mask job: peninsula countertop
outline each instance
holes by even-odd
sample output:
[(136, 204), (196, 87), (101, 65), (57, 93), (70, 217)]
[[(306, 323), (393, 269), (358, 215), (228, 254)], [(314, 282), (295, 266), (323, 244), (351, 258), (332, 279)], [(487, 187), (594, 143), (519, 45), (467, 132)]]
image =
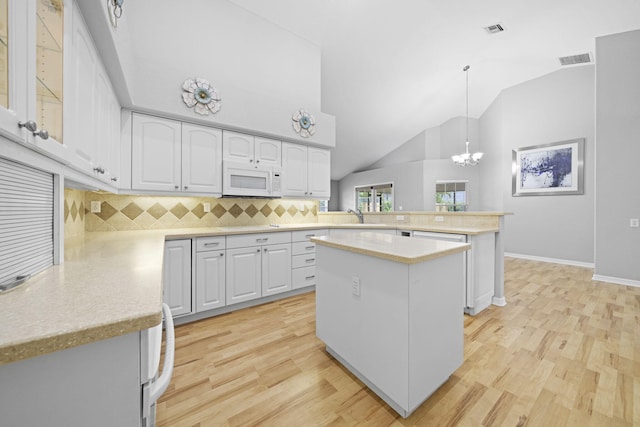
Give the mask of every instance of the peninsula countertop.
[(414, 264), (471, 249), (471, 244), (435, 240), (409, 239), (404, 237), (373, 232), (361, 232), (347, 235), (335, 236), (324, 236), (314, 237), (310, 240), (317, 244), (361, 254), (406, 264)]

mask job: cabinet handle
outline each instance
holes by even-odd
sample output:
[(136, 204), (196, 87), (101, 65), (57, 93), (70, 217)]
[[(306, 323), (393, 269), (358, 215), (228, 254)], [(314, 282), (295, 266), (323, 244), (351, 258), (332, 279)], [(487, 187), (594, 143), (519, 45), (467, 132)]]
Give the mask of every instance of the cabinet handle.
[(47, 130), (43, 129), (41, 129), (39, 130), (33, 131), (33, 135), (36, 136), (40, 137), (41, 139), (46, 140), (49, 138), (49, 134)]
[(256, 163), (259, 163), (260, 161), (261, 160), (256, 160)]
[(15, 278), (8, 282), (1, 284), (0, 285), (0, 292), (6, 291), (14, 288), (20, 285), (30, 278), (32, 274), (27, 274), (25, 275), (20, 275), (15, 277)]
[(185, 185), (184, 188), (184, 190), (187, 190), (188, 188), (189, 187)]
[(179, 189), (179, 186), (178, 185), (174, 185), (174, 189)]
[(255, 240), (259, 243), (266, 242), (268, 241), (268, 238), (260, 238)]
[(308, 234), (304, 236), (307, 238), (314, 237), (315, 237), (315, 234)]
[(31, 132), (35, 132), (37, 129), (37, 125), (34, 120), (29, 120), (25, 122), (19, 121), (18, 124), (19, 128), (25, 128), (29, 131)]
[(212, 246), (218, 246), (219, 244), (219, 242), (208, 242), (210, 243), (205, 243), (204, 245), (205, 247)]
[(220, 253), (220, 255), (218, 256), (223, 257), (224, 255), (224, 253)]
[(307, 250), (311, 250), (315, 248), (315, 246), (308, 246), (304, 248)]
[(259, 247), (256, 251), (258, 254), (260, 251)]
[(267, 248), (262, 249), (265, 251), (263, 252), (267, 252)]
[(253, 159), (250, 159), (250, 163), (253, 163)]
[(105, 170), (100, 166), (96, 166), (98, 167), (93, 168), (94, 172), (101, 174), (104, 174), (105, 172)]
[(305, 261), (306, 263), (310, 263), (315, 261), (315, 258), (310, 258), (312, 259), (306, 259)]
[(310, 275), (312, 276), (307, 276), (306, 275), (305, 280), (310, 280), (315, 278), (315, 275)]
[(314, 193), (310, 192), (309, 191), (309, 195), (312, 195)]
[(116, 182), (118, 181), (118, 178), (117, 177), (113, 177), (112, 176), (111, 181)]

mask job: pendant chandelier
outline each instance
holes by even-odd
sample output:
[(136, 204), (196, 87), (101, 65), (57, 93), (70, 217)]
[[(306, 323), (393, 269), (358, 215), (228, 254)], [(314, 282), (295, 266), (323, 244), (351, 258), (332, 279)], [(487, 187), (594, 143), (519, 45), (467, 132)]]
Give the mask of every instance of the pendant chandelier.
[(455, 164), (463, 167), (469, 165), (477, 165), (482, 157), (483, 153), (479, 152), (473, 153), (474, 154), (469, 153), (469, 121), (468, 104), (469, 94), (468, 71), (471, 67), (467, 65), (462, 69), (466, 74), (466, 150), (464, 154), (457, 155), (452, 156), (452, 159)]

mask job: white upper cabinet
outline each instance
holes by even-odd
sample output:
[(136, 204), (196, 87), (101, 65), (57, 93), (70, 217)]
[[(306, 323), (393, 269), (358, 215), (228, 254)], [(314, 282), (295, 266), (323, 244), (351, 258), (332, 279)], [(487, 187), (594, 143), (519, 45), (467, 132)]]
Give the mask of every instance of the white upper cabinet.
[(288, 143), (283, 143), (283, 196), (287, 197), (305, 197), (317, 199), (328, 199), (330, 196), (330, 151), (313, 147), (308, 147), (296, 144)]
[(181, 122), (133, 113), (132, 128), (132, 189), (166, 191), (173, 192), (181, 190)]
[(69, 162), (71, 166), (117, 187), (120, 170), (119, 154), (120, 144), (120, 108), (119, 103), (83, 18), (76, 7), (73, 11), (72, 32), (72, 49), (68, 56), (69, 62), (67, 84), (70, 97), (70, 104), (66, 110), (73, 119), (68, 120), (66, 144), (69, 150)]
[(218, 129), (182, 123), (182, 183), (183, 191), (210, 193), (222, 193), (222, 131)]
[(268, 166), (281, 166), (282, 162), (281, 145), (281, 141), (235, 132), (223, 131), (223, 160), (227, 161), (252, 164), (257, 167), (261, 165)]
[(167, 119), (133, 113), (132, 120), (132, 169), (131, 173), (132, 189), (158, 191), (220, 194), (222, 189), (222, 131), (218, 129), (189, 124)]
[(47, 1), (39, 0), (5, 0), (0, 2), (0, 86), (0, 134), (14, 141), (27, 144), (31, 148), (44, 153), (63, 162), (66, 158), (63, 129), (63, 65), (69, 32), (66, 24), (70, 23), (69, 14), (73, 2), (60, 0)]

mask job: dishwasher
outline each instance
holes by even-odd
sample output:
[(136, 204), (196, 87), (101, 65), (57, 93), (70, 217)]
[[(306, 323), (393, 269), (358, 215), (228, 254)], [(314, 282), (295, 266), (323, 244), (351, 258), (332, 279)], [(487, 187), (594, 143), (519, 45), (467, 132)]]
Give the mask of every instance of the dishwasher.
[[(449, 241), (454, 242), (467, 243), (467, 235), (463, 234), (444, 233), (436, 232), (413, 231), (412, 234), (414, 238)], [(469, 304), (468, 297), (471, 298), (470, 291), (468, 288), (469, 282), (467, 279), (467, 264), (468, 250), (463, 257), (463, 265), (464, 291), (462, 297), (462, 306), (465, 312), (468, 310)]]

